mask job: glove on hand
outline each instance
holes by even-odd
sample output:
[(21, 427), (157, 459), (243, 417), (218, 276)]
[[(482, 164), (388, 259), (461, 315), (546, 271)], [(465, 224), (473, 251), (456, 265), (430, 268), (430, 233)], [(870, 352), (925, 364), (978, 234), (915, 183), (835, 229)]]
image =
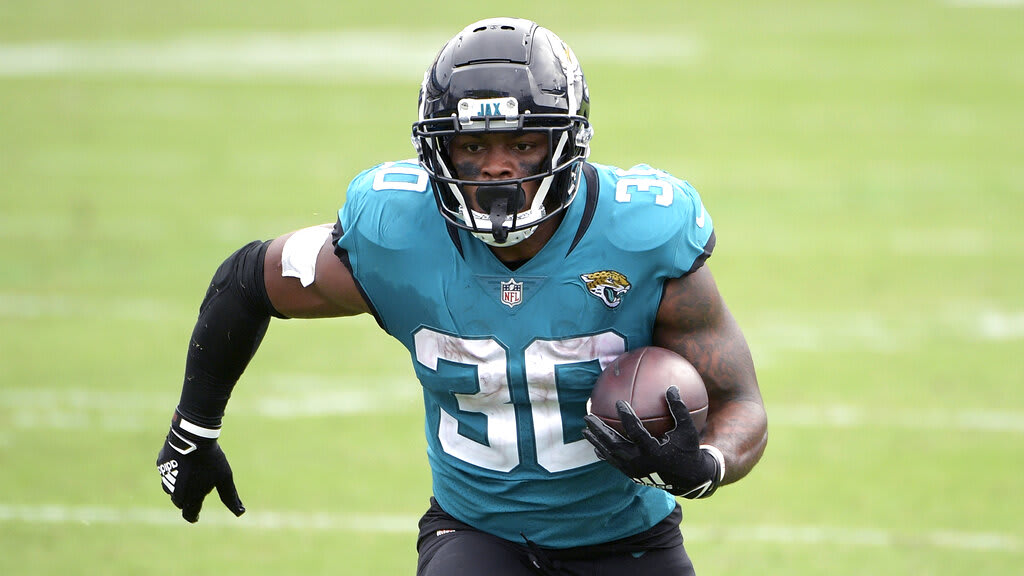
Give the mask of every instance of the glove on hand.
[(216, 487), (223, 504), (238, 517), (246, 511), (236, 491), (230, 466), (216, 439), (220, 431), (205, 428), (186, 422), (176, 410), (168, 435), (156, 461), (164, 492), (170, 495), (173, 504), (182, 511), (182, 517), (190, 523), (197, 522), (204, 498)]
[(595, 447), (596, 454), (638, 483), (663, 489), (675, 495), (691, 499), (708, 497), (716, 490), (724, 476), (724, 461), (720, 460), (721, 454), (716, 448), (700, 445), (698, 433), (676, 387), (672, 385), (665, 394), (668, 404), (676, 424), (674, 428), (657, 440), (646, 430), (628, 402), (620, 400), (616, 405), (625, 433), (624, 437), (591, 413), (584, 417), (587, 427), (582, 433)]

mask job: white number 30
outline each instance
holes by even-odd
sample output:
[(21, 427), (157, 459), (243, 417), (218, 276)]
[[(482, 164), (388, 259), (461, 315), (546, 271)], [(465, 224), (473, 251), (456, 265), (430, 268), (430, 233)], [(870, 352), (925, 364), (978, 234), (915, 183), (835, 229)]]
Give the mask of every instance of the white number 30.
[[(508, 472), (520, 464), (519, 435), (521, 431), (518, 427), (508, 379), (508, 359), (506, 349), (495, 339), (469, 339), (443, 334), (424, 327), (414, 335), (417, 362), (432, 370), (437, 370), (439, 360), (475, 367), (478, 381), (478, 392), (470, 394), (454, 393), (460, 413), (482, 413), (487, 419), (487, 445), (458, 434), (458, 415), (441, 410), (438, 437), (445, 452), (461, 460), (487, 469)], [(600, 334), (562, 340), (536, 340), (524, 350), (526, 371), (525, 392), (530, 401), (538, 465), (550, 472), (559, 472), (597, 462), (592, 446), (584, 439), (566, 442), (555, 374), (557, 366), (599, 360), (601, 370), (626, 349), (623, 336), (608, 332)]]

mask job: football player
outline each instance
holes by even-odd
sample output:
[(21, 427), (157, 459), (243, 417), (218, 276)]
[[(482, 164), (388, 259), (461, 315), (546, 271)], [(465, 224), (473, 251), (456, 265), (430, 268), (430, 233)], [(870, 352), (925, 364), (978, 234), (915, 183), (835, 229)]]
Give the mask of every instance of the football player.
[[(524, 19), (496, 18), (474, 23), (448, 41), (424, 76), (412, 135), (418, 159), (380, 164), (354, 177), (335, 223), (300, 230), (269, 241), (249, 243), (226, 259), (213, 278), (191, 338), (182, 393), (157, 463), (164, 489), (187, 521), (196, 522), (205, 496), (216, 488), (223, 503), (238, 516), (244, 512), (218, 439), (225, 406), (235, 384), (258, 347), (272, 317), (303, 318), (372, 314), (381, 328), (405, 345), (423, 390), (428, 458), (433, 476), (433, 498), (420, 523), (418, 574), (693, 574), (680, 534), (681, 507), (675, 497), (703, 498), (748, 474), (766, 445), (766, 417), (747, 343), (720, 295), (706, 261), (716, 244), (712, 220), (693, 186), (646, 164), (624, 169), (587, 162), (593, 130), (588, 119), (590, 96), (579, 62), (566, 44), (550, 31)], [(649, 344), (672, 349), (690, 360), (709, 387), (710, 407), (705, 431), (699, 436), (674, 387), (667, 394), (677, 427), (659, 439), (650, 437), (625, 403), (620, 408), (627, 435), (617, 434), (585, 410), (597, 374), (622, 352)]]

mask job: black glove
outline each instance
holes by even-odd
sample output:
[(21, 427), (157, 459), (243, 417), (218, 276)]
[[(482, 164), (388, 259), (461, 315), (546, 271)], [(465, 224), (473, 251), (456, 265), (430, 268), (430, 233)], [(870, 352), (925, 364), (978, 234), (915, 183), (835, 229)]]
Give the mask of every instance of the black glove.
[(625, 432), (625, 438), (593, 414), (585, 416), (587, 428), (582, 433), (595, 447), (596, 454), (638, 483), (658, 487), (678, 496), (692, 499), (709, 497), (717, 488), (723, 479), (724, 461), (716, 447), (700, 446), (698, 433), (676, 387), (672, 385), (665, 394), (676, 424), (673, 429), (658, 439), (653, 438), (644, 427), (628, 402), (620, 400), (615, 404)]
[(236, 490), (231, 469), (226, 458), (216, 439), (218, 431), (202, 428), (183, 420), (176, 410), (168, 435), (156, 461), (164, 492), (170, 495), (172, 503), (182, 511), (182, 517), (190, 523), (197, 522), (204, 498), (216, 487), (223, 504), (238, 517), (245, 512)]

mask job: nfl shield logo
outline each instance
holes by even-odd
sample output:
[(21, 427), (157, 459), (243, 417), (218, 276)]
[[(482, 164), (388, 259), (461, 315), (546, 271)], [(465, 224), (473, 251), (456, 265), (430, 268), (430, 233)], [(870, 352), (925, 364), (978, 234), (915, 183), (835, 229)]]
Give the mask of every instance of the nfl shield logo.
[(510, 278), (508, 282), (501, 282), (501, 302), (512, 308), (522, 303), (522, 295), (523, 283)]

